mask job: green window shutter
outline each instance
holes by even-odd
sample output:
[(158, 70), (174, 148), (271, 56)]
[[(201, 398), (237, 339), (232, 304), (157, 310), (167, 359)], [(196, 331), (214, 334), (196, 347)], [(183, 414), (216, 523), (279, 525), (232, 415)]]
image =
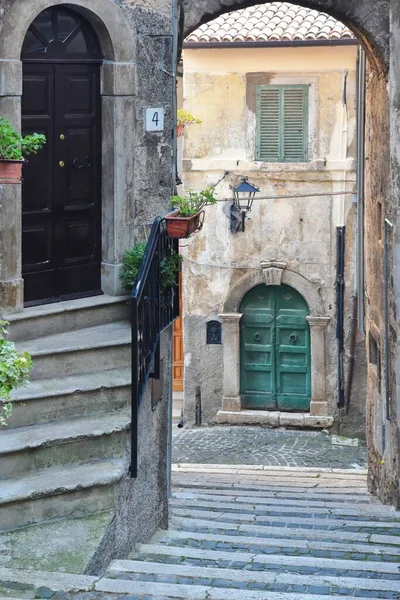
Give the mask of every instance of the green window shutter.
[(276, 162), (280, 160), (279, 155), (280, 145), (279, 141), (280, 117), (280, 88), (263, 86), (257, 89), (258, 108), (257, 113), (257, 159), (271, 162)]
[(258, 86), (257, 91), (257, 121), (256, 144), (256, 159), (268, 162), (303, 162), (308, 160), (308, 86), (302, 85), (294, 85), (292, 86)]
[(307, 122), (308, 120), (308, 89), (304, 86), (294, 86), (292, 87), (285, 87), (282, 89), (283, 115), (283, 133), (282, 131), (283, 157), (284, 161), (302, 162), (307, 160), (308, 132)]

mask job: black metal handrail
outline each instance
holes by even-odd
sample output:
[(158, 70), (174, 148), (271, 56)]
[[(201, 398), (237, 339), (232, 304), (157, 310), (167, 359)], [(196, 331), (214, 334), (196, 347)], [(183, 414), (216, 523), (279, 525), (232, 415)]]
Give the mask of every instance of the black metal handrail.
[(161, 332), (173, 322), (179, 315), (179, 282), (177, 276), (175, 286), (163, 289), (160, 267), (161, 260), (179, 251), (179, 240), (168, 238), (164, 218), (158, 217), (154, 221), (134, 288), (131, 297), (132, 357), (132, 379), (131, 402), (132, 415), (131, 432), (131, 460), (130, 471), (131, 477), (136, 478), (138, 469), (138, 412), (146, 387), (149, 377), (160, 378), (160, 349), (159, 345)]

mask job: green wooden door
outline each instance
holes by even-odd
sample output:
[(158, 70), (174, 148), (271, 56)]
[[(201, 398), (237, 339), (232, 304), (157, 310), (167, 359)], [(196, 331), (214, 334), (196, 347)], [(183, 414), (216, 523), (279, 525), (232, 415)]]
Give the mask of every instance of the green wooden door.
[(288, 286), (269, 286), (261, 285), (250, 290), (241, 303), (240, 311), (243, 315), (241, 323), (241, 396), (243, 408), (271, 410), (284, 410), (288, 411), (309, 410), (311, 385), (310, 378), (310, 339), (309, 326), (305, 318), (309, 313), (306, 302), (298, 292)]

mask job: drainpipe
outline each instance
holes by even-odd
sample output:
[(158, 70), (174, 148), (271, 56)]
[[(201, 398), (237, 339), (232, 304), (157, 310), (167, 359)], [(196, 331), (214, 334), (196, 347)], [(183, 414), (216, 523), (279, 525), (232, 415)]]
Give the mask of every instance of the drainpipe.
[(344, 289), (345, 285), (344, 280), (344, 268), (345, 246), (345, 226), (341, 226), (337, 228), (337, 266), (336, 289), (336, 327), (337, 349), (338, 368), (337, 383), (337, 406), (343, 409), (345, 400), (344, 391)]
[(359, 45), (357, 63), (357, 107), (356, 164), (356, 187), (357, 191), (356, 202), (354, 248), (355, 261), (353, 287), (352, 312), (350, 334), (349, 362), (345, 398), (345, 413), (347, 413), (350, 405), (355, 359), (357, 328), (360, 333), (364, 334), (365, 305), (364, 282), (364, 205), (365, 183), (364, 169), (365, 155), (365, 75), (366, 69), (365, 52)]
[(386, 416), (387, 421), (391, 421), (390, 400), (390, 383), (389, 379), (390, 375), (389, 370), (390, 366), (389, 353), (389, 291), (388, 287), (389, 285), (389, 230), (393, 229), (393, 224), (385, 217), (384, 226), (384, 305), (385, 347), (385, 394)]
[(364, 270), (365, 254), (364, 250), (365, 244), (364, 238), (365, 232), (364, 224), (365, 214), (365, 106), (366, 84), (366, 63), (365, 52), (361, 46), (359, 46), (357, 68), (357, 172), (356, 176), (357, 182), (357, 221), (356, 274), (356, 292), (358, 296), (358, 311), (357, 316), (358, 326), (358, 330), (361, 334), (365, 335), (365, 281)]

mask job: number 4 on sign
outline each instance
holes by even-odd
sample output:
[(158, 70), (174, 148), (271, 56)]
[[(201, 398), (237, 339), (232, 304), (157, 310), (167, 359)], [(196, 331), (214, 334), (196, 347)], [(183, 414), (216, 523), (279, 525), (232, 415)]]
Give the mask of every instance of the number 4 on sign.
[(147, 108), (146, 111), (146, 132), (164, 131), (164, 108)]

